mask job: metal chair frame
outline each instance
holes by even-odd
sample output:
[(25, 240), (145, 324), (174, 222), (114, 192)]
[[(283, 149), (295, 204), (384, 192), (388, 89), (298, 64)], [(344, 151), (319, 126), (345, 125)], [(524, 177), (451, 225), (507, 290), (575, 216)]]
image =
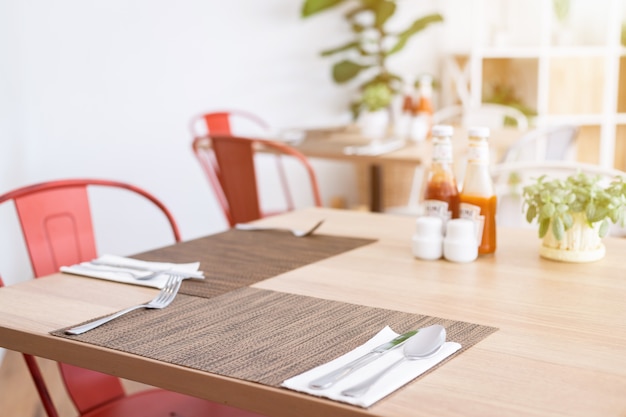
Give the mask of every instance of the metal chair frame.
[[(322, 206), (319, 188), (315, 172), (305, 155), (284, 143), (263, 139), (221, 134), (195, 138), (192, 144), (192, 148), (223, 209), (224, 215), (231, 227), (238, 223), (242, 223), (258, 219), (275, 213), (263, 213), (260, 206), (260, 202), (255, 157), (256, 152), (274, 153), (279, 161), (284, 157), (290, 157), (301, 163), (306, 171), (310, 183), (314, 205), (318, 207)], [(287, 190), (285, 194), (286, 212), (295, 209), (295, 204), (290, 192), (285, 171), (278, 170), (283, 190)]]
[[(168, 221), (176, 243), (181, 240), (179, 229), (171, 213), (164, 204), (153, 195), (138, 187), (123, 182), (98, 179), (69, 179), (46, 182), (24, 187), (0, 195), (0, 204), (13, 201), (24, 237), (35, 277), (40, 277), (57, 272), (61, 266), (96, 258), (95, 238), (87, 188), (94, 186), (114, 188), (129, 191), (149, 201), (159, 208)], [(114, 376), (58, 362), (64, 384), (71, 399), (80, 415), (84, 417), (109, 417), (138, 414), (162, 417), (173, 415), (201, 416), (214, 415), (236, 417), (260, 417), (254, 413), (160, 389), (150, 389), (131, 395), (126, 394), (119, 379)], [(55, 407), (35, 357), (24, 353), (24, 358), (47, 416), (58, 417), (58, 412)]]

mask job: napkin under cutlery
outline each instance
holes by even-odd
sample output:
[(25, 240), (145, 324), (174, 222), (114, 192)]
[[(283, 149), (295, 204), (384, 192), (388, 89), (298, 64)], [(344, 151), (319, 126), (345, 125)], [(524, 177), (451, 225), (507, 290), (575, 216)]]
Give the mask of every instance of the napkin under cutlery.
[(376, 156), (392, 152), (400, 149), (404, 147), (406, 143), (403, 139), (393, 138), (380, 143), (374, 143), (366, 145), (360, 146), (348, 146), (343, 149), (343, 153), (347, 155), (361, 155)]
[(367, 408), (409, 382), (461, 349), (461, 344), (454, 342), (446, 342), (436, 356), (425, 359), (406, 361), (389, 372), (384, 376), (361, 397), (355, 398), (342, 395), (342, 391), (362, 381), (384, 369), (403, 357), (402, 347), (390, 351), (378, 359), (340, 380), (329, 388), (321, 390), (309, 388), (308, 384), (313, 380), (332, 371), (365, 354), (381, 344), (386, 342), (400, 335), (387, 326), (364, 344), (338, 358), (284, 381), (281, 386), (297, 391)]
[[(62, 266), (60, 269), (61, 272), (84, 276), (131, 284), (152, 287), (160, 289), (164, 286), (168, 278), (168, 273), (173, 273), (187, 278), (191, 277), (200, 279), (205, 278), (199, 270), (200, 262), (184, 263), (150, 262), (115, 255), (105, 254), (96, 259), (94, 262), (85, 262), (69, 266)], [(158, 275), (153, 278), (144, 280), (135, 277), (143, 271), (146, 275), (156, 271), (163, 271), (163, 273)]]

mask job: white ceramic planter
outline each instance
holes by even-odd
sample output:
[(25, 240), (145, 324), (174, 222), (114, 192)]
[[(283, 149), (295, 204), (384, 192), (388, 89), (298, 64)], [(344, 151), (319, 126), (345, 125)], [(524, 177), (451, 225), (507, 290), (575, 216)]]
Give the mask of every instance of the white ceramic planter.
[(572, 227), (566, 231), (563, 239), (557, 240), (550, 227), (547, 233), (544, 237), (540, 249), (540, 255), (545, 258), (559, 261), (580, 263), (597, 261), (603, 258), (606, 252), (605, 247), (598, 233), (601, 222), (596, 222), (591, 228), (585, 220), (583, 214), (576, 214), (574, 217), (574, 223)]
[(373, 141), (379, 141), (385, 138), (389, 129), (390, 119), (389, 111), (386, 109), (375, 111), (363, 111), (359, 116), (357, 120), (357, 124), (360, 129), (361, 135), (370, 139)]

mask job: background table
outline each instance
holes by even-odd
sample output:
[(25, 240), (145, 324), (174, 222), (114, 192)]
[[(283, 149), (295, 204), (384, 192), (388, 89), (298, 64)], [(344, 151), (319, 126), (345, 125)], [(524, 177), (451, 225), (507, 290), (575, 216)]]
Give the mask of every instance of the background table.
[[(416, 142), (408, 141), (402, 148), (377, 155), (368, 155), (346, 154), (343, 150), (348, 146), (366, 146), (370, 140), (363, 137), (354, 126), (304, 130), (304, 139), (294, 146), (308, 157), (350, 162), (356, 165), (359, 184), (360, 204), (366, 204), (371, 212), (384, 212), (386, 207), (407, 205), (413, 182), (415, 169), (419, 167), (426, 168), (430, 165), (432, 150), (431, 141)], [(514, 142), (519, 139), (523, 132), (514, 129), (493, 130), (490, 139), (491, 159), (496, 162)], [(468, 143), (467, 130), (456, 126), (453, 141), (457, 171), (461, 176), (465, 165), (465, 152)]]

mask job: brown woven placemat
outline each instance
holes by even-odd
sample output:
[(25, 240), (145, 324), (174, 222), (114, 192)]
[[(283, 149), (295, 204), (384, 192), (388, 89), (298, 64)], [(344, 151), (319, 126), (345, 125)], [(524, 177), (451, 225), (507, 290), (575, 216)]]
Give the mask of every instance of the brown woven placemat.
[(149, 261), (184, 262), (200, 261), (200, 269), (204, 271), (205, 280), (185, 280), (179, 291), (183, 294), (194, 295), (209, 298), (239, 288), (251, 285), (257, 282), (353, 249), (375, 242), (377, 240), (315, 234), (305, 238), (298, 238), (287, 232), (275, 231), (241, 231), (233, 229), (225, 232), (181, 243), (171, 246), (136, 255), (138, 259)]
[(282, 381), (335, 358), (363, 344), (386, 325), (399, 333), (433, 324), (440, 324), (447, 328), (448, 339), (462, 344), (462, 352), (497, 330), (493, 327), (414, 314), (253, 288), (242, 288), (210, 299), (179, 294), (172, 305), (163, 310), (138, 310), (80, 336), (67, 336), (60, 330), (51, 334), (213, 373), (278, 387)]

